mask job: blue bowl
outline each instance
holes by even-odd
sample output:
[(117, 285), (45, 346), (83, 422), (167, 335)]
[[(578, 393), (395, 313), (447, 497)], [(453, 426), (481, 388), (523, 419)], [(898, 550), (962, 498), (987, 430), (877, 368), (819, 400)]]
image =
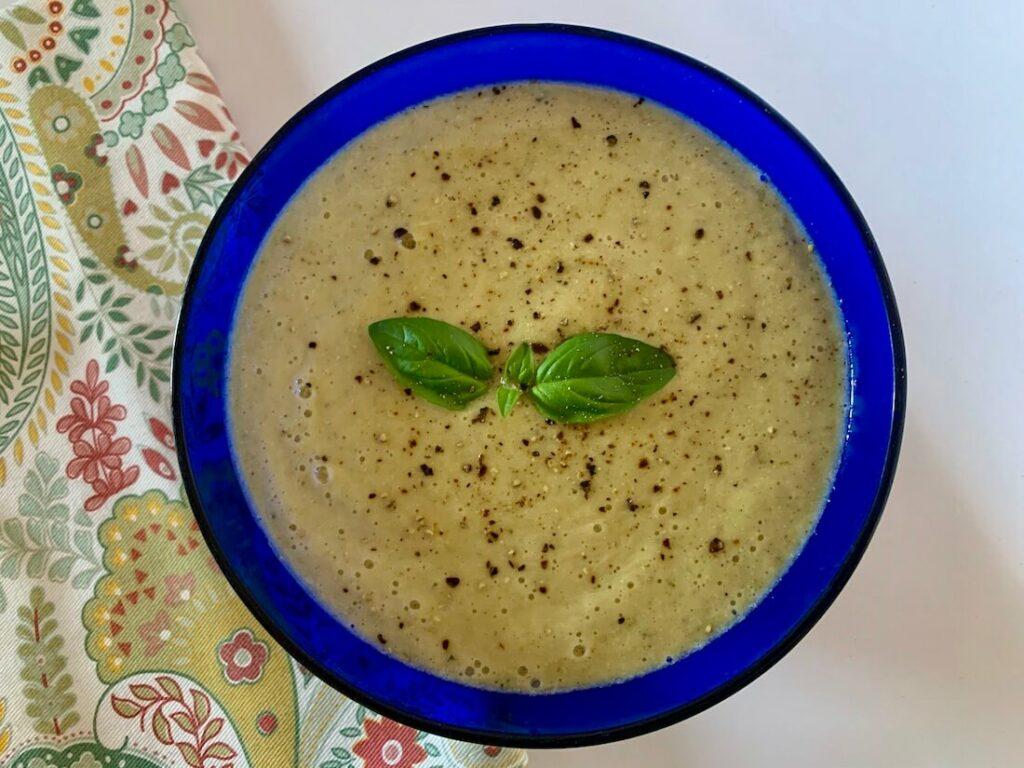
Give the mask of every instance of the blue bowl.
[[(178, 330), (173, 382), (175, 426), (187, 492), (209, 546), (229, 581), (258, 620), (294, 657), (329, 684), (372, 709), (419, 728), (464, 740), (512, 746), (575, 746), (615, 740), (651, 731), (695, 714), (751, 682), (789, 651), (831, 604), (859, 561), (882, 511), (896, 465), (905, 409), (905, 360), (897, 311), (888, 278), (868, 227), (839, 179), (806, 140), (768, 105), (730, 78), (686, 56), (640, 40), (593, 29), (556, 25), (524, 25), (469, 31), (419, 45), (379, 61), (331, 88), (291, 119), (256, 157), (223, 202), (201, 246), (188, 283)], [(469, 87), (524, 80), (564, 81), (616, 89), (658, 102), (697, 122), (757, 166), (785, 198), (813, 241), (838, 300), (848, 344), (850, 399), (839, 464), (819, 522), (792, 565), (757, 606), (708, 644), (667, 666), (621, 682), (565, 692), (526, 694), (479, 689), (409, 666), (353, 633), (315, 599), (277, 554), (247, 500), (232, 449), (225, 384), (235, 311), (248, 271), (275, 220), (304, 182), (342, 147), (379, 122), (411, 106)]]

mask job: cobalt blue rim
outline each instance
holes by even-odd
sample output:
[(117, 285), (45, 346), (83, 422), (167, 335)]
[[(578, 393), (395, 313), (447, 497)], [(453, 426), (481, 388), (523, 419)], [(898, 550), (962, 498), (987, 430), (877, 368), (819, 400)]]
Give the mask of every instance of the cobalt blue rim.
[[(585, 27), (545, 24), (485, 28), (443, 37), (391, 55), (336, 84), (295, 115), (254, 158), (217, 211), (196, 257), (183, 300), (173, 372), (172, 405), (186, 491), (205, 539), (227, 579), (264, 628), (290, 653), (321, 679), (369, 708), (410, 725), (453, 738), (509, 746), (544, 747), (582, 746), (640, 735), (694, 715), (751, 682), (781, 658), (809, 631), (845, 585), (866, 547), (883, 509), (897, 462), (905, 412), (906, 376), (902, 334), (892, 289), (871, 232), (845, 187), (813, 147), (784, 119), (750, 91), (719, 72), (684, 55), (635, 38)], [(281, 200), (260, 211), (259, 200), (274, 173), (282, 176), (279, 154), (335, 103), (374, 80), (422, 62), (441, 69), (462, 55), (493, 63), (518, 46), (534, 51), (538, 62), (560, 45), (559, 66), (581, 68), (582, 77), (539, 77), (535, 79), (572, 80), (629, 91), (664, 103), (642, 74), (626, 88), (586, 78), (587, 70), (607, 65), (570, 60), (575, 53), (615, 55), (624, 69), (648, 64), (683, 88), (705, 89), (702, 97), (741, 113), (799, 156), (801, 172), (815, 177), (818, 193), (829, 194), (842, 224), (810, 217), (786, 195), (786, 168), (770, 175), (818, 245), (817, 229), (838, 226), (851, 242), (839, 250), (863, 261), (869, 273), (858, 282), (866, 294), (837, 292), (849, 334), (848, 315), (858, 315), (860, 303), (878, 305), (859, 332), (871, 345), (850, 344), (853, 399), (849, 428), (867, 413), (873, 420), (870, 431), (872, 451), (862, 475), (870, 481), (854, 519), (842, 532), (844, 544), (827, 564), (801, 565), (822, 524), (769, 595), (747, 616), (700, 649), (659, 670), (603, 687), (533, 696), (475, 689), (409, 667), (353, 636), (321, 608), (307, 606), (309, 615), (289, 614), (282, 602), (312, 600), (298, 585), (269, 585), (269, 577), (244, 560), (253, 553), (265, 558), (271, 550), (245, 538), (259, 538), (230, 457), (223, 388), (230, 324), (209, 319), (233, 314), (233, 298), (219, 295), (211, 277), (236, 241), (251, 241), (255, 235), (239, 226), (263, 215), (271, 224)], [(333, 639), (345, 646), (344, 658), (331, 657), (320, 638), (298, 624), (308, 618), (335, 624)], [(819, 587), (790, 600), (785, 586), (810, 568)], [(844, 479), (844, 467), (861, 435), (854, 432), (844, 444), (834, 491)], [(695, 684), (694, 660), (716, 659), (716, 674)], [(526, 75), (475, 81), (471, 85), (526, 79), (539, 64), (528, 58), (518, 65)], [(700, 101), (679, 110), (699, 122)], [(737, 650), (738, 638), (748, 639), (761, 628), (760, 640)], [(824, 524), (832, 505), (844, 503), (831, 494), (821, 518)], [(787, 616), (773, 627), (765, 611)], [(868, 361), (863, 383), (855, 362)], [(860, 391), (873, 393), (857, 412)], [(886, 342), (884, 354), (866, 349)], [(258, 566), (274, 572), (275, 564), (268, 560)], [(691, 672), (671, 673), (689, 664)]]

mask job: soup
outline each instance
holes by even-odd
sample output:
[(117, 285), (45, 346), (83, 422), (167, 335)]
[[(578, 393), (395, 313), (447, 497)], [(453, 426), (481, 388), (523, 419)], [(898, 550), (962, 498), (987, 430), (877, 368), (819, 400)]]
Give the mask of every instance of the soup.
[[(265, 240), (238, 308), (230, 374), (231, 434), (250, 495), (281, 555), (326, 605), (368, 641), (421, 668), (474, 685), (528, 691), (583, 687), (632, 676), (678, 658), (728, 627), (766, 594), (814, 528), (835, 464), (847, 398), (844, 344), (835, 303), (806, 236), (772, 186), (736, 154), (678, 114), (626, 94), (563, 84), (525, 83), (462, 93), (409, 110), (369, 130), (326, 164), (290, 202)], [(507, 418), (498, 414), (493, 389), (461, 411), (427, 403), (391, 374), (366, 332), (370, 323), (396, 316), (431, 317), (463, 328), (485, 344), (495, 369), (525, 340), (540, 360), (563, 340), (585, 332), (616, 333), (666, 350), (677, 370), (665, 387), (624, 414), (580, 425), (547, 420), (525, 397)]]

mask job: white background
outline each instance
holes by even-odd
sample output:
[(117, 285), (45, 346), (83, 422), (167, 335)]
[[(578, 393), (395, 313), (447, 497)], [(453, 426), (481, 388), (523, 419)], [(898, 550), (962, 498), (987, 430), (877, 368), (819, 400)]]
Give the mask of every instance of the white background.
[(1024, 286), (1024, 4), (1017, 0), (977, 2), (810, 2), (709, 2), (705, 0), (465, 0), (179, 0), (249, 147), (254, 151), (300, 106), (339, 79), (392, 51), (455, 30), (514, 21), (566, 21), (611, 28), (659, 42), (702, 59), (747, 84), (793, 122), (830, 161), (863, 209), (887, 261), (903, 317), (909, 358), (910, 400), (902, 458), (891, 500), (871, 547), (848, 587), (818, 626), (786, 659), (742, 692), (694, 719), (638, 740), (585, 750), (532, 753), (535, 767), (686, 767), (1020, 766), (1024, 745), (1024, 429), (1024, 341), (1021, 291)]

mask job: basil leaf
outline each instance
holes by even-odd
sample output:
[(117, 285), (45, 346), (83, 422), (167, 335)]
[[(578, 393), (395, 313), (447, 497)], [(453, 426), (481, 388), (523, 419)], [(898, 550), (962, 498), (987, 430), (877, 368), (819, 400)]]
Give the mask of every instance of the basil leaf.
[(673, 378), (676, 372), (674, 360), (664, 351), (640, 341), (609, 333), (586, 333), (568, 339), (549, 354), (537, 370), (535, 384), (529, 392), (537, 407), (545, 417), (564, 423), (586, 423), (617, 414), (630, 409), (657, 391)]
[(535, 370), (534, 361), (531, 346), (524, 342), (519, 345), (512, 353), (506, 362), (497, 394), (498, 408), (502, 416), (508, 416), (511, 412), (524, 390), (529, 388), (534, 382)]
[(459, 410), (486, 392), (492, 371), (486, 348), (468, 332), (444, 322), (424, 317), (410, 318), (397, 317), (372, 323), (368, 328), (368, 333), (380, 356), (399, 382), (427, 401), (452, 410)]

